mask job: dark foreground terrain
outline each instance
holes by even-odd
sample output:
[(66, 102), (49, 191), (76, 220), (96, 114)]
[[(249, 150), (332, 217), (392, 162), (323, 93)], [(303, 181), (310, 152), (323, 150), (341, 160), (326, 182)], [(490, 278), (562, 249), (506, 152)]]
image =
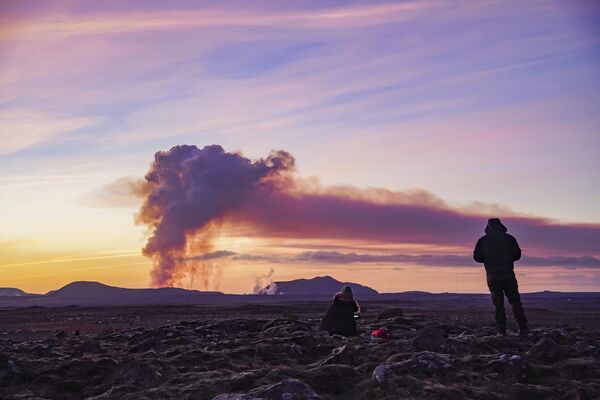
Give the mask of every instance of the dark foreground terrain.
[[(327, 303), (277, 302), (231, 306), (178, 306), (26, 308), (0, 310), (0, 399), (215, 399), (224, 400), (277, 399), (591, 399), (600, 399), (600, 302), (597, 298), (584, 298), (525, 301), (533, 333), (528, 340), (517, 336), (495, 337), (491, 319), (491, 309), (488, 299), (391, 301), (362, 302), (363, 318), (359, 321), (361, 337), (347, 339), (316, 331), (320, 317), (327, 307)], [(395, 336), (389, 339), (372, 339), (369, 332), (381, 326), (387, 329)]]

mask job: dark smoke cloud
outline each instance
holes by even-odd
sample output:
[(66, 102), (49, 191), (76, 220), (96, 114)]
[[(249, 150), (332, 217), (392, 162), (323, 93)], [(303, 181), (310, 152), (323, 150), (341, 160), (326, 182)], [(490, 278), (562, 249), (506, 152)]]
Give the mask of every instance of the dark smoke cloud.
[(137, 217), (138, 222), (148, 225), (154, 231), (143, 250), (143, 254), (152, 257), (155, 262), (151, 277), (155, 286), (175, 285), (191, 271), (188, 264), (198, 260), (189, 260), (185, 263), (181, 262), (188, 254), (210, 249), (211, 229), (225, 218), (227, 214), (241, 205), (256, 192), (269, 193), (277, 190), (277, 178), (281, 173), (293, 170), (294, 160), (290, 154), (282, 151), (274, 152), (266, 158), (254, 162), (236, 153), (226, 153), (221, 146), (213, 145), (199, 149), (195, 146), (174, 146), (170, 151), (156, 153), (154, 162), (145, 177), (150, 189)]
[[(416, 243), (463, 246), (471, 247), (475, 240), (482, 235), (487, 218), (494, 215), (482, 215), (460, 212), (444, 205), (423, 204), (417, 197), (413, 202), (396, 203), (380, 202), (358, 197), (341, 196), (334, 193), (311, 193), (297, 194), (277, 193), (267, 197), (251, 197), (236, 213), (236, 220), (250, 223), (258, 235), (277, 237), (315, 238), (357, 240), (369, 240), (385, 243)], [(510, 232), (517, 236), (522, 247), (539, 252), (559, 252), (596, 254), (600, 253), (600, 224), (559, 224), (543, 218), (518, 216), (500, 216)]]
[(210, 260), (190, 259), (190, 255), (212, 252), (211, 240), (216, 229), (223, 225), (232, 226), (248, 235), (268, 237), (322, 239), (397, 244), (421, 244), (455, 246), (470, 252), (476, 239), (482, 235), (487, 218), (500, 217), (528, 253), (546, 256), (556, 255), (593, 256), (600, 254), (600, 224), (561, 224), (548, 219), (520, 215), (507, 211), (498, 215), (503, 209), (497, 207), (469, 210), (452, 208), (430, 193), (423, 191), (395, 192), (383, 189), (362, 190), (349, 187), (322, 187), (316, 184), (293, 177), (294, 158), (284, 151), (274, 152), (265, 159), (253, 161), (237, 153), (229, 153), (214, 144), (200, 149), (194, 146), (177, 146), (166, 152), (158, 152), (144, 182), (144, 203), (136, 220), (151, 227), (152, 235), (142, 251), (155, 260), (152, 276), (155, 286), (174, 285), (194, 271), (204, 271), (202, 264)]

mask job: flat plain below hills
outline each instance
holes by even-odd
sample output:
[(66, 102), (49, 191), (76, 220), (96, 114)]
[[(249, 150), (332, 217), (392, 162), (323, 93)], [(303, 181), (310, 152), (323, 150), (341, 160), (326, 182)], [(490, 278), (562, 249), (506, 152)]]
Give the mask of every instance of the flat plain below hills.
[[(532, 330), (531, 338), (495, 337), (489, 298), (482, 296), (446, 297), (416, 296), (400, 299), (392, 297), (361, 301), (362, 317), (359, 321), (360, 337), (348, 338), (317, 332), (318, 322), (329, 304), (325, 301), (289, 300), (277, 297), (259, 304), (205, 305), (159, 305), (100, 307), (32, 307), (0, 310), (0, 399), (208, 399), (231, 400), (277, 399), (600, 399), (600, 298), (596, 296), (560, 298), (541, 296), (524, 300)], [(382, 326), (394, 336), (388, 339), (373, 339), (369, 332)], [(512, 314), (507, 303), (509, 321)]]

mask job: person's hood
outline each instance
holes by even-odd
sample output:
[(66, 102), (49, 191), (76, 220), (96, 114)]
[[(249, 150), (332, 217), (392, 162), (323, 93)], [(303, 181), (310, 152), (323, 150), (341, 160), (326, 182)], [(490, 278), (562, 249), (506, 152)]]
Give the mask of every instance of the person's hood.
[(507, 229), (498, 218), (492, 218), (488, 220), (485, 230), (486, 235), (487, 234), (500, 232), (502, 233), (506, 233)]
[(334, 294), (334, 299), (337, 299), (343, 301), (352, 302), (354, 301), (353, 297), (349, 296), (345, 293), (341, 292), (338, 292)]

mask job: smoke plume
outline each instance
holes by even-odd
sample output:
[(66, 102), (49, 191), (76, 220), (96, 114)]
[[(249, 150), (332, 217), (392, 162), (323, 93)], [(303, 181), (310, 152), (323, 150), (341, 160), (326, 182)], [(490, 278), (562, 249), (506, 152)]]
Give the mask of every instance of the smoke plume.
[(277, 190), (277, 186), (284, 173), (291, 171), (294, 166), (294, 159), (290, 154), (282, 151), (272, 153), (266, 158), (254, 162), (238, 154), (225, 152), (221, 146), (213, 145), (199, 149), (195, 146), (184, 145), (174, 147), (168, 151), (156, 153), (154, 161), (145, 177), (150, 189), (137, 217), (137, 221), (151, 227), (152, 234), (143, 250), (143, 254), (153, 258), (152, 282), (156, 286), (171, 286), (199, 273), (205, 288), (212, 268), (203, 260), (193, 259), (192, 255), (206, 253), (211, 250), (212, 232), (230, 212), (246, 202), (248, 198), (258, 192), (270, 193)]
[(247, 236), (369, 242), (397, 244), (424, 244), (438, 246), (452, 246), (470, 254), (475, 241), (482, 235), (488, 217), (500, 217), (508, 228), (518, 239), (526, 254), (538, 256), (598, 256), (600, 252), (600, 224), (563, 224), (544, 218), (517, 214), (503, 208), (478, 206), (470, 209), (451, 207), (432, 194), (422, 190), (399, 192), (382, 189), (358, 189), (350, 187), (324, 187), (313, 181), (294, 177), (294, 158), (285, 151), (272, 152), (267, 158), (253, 161), (237, 153), (226, 152), (218, 144), (201, 148), (185, 145), (157, 153), (143, 185), (144, 202), (137, 217), (138, 222), (147, 225), (152, 234), (142, 252), (154, 260), (152, 279), (155, 286), (175, 285), (199, 275), (206, 289), (212, 273), (221, 274), (217, 258), (196, 257), (213, 251), (212, 240), (218, 229), (226, 224)]

